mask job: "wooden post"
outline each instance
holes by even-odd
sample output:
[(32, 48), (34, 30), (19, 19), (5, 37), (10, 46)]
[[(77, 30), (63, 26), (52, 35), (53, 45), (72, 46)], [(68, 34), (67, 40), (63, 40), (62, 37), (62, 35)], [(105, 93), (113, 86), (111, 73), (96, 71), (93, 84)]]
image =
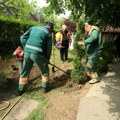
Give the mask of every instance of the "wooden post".
[[(55, 46), (54, 37), (54, 32), (52, 32), (52, 64), (55, 65), (55, 52), (54, 49), (55, 51), (54, 44)], [(53, 66), (52, 68), (52, 72), (55, 72), (55, 70)]]

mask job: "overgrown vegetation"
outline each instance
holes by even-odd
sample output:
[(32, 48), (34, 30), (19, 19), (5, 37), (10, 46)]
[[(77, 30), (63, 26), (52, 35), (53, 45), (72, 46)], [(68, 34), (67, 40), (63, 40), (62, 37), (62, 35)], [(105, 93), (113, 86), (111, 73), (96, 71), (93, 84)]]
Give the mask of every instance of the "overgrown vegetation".
[(0, 53), (7, 52), (14, 49), (19, 45), (20, 45), (20, 36), (29, 28), (34, 25), (37, 25), (37, 23), (33, 22), (28, 22), (23, 20), (17, 19), (12, 18), (10, 19), (6, 17), (2, 17), (1, 15), (0, 20), (0, 26), (1, 30), (0, 41)]
[(103, 59), (108, 63), (114, 62), (113, 61), (113, 60), (115, 52), (115, 47), (113, 46), (115, 46), (113, 42), (109, 41), (108, 41), (104, 43), (104, 47), (102, 55)]
[(107, 62), (103, 57), (99, 57), (99, 58), (96, 65), (96, 70), (98, 73), (101, 72), (99, 73), (106, 72), (108, 71), (108, 67)]
[(80, 18), (80, 17), (83, 13), (83, 7), (85, 7), (84, 15), (86, 20), (92, 21), (91, 22), (92, 24), (96, 24), (96, 23), (100, 25), (101, 26), (105, 26), (109, 25), (115, 27), (120, 27), (120, 20), (117, 18), (120, 18), (120, 1), (118, 0), (101, 0), (103, 1), (95, 0), (90, 0), (92, 1), (88, 0), (61, 0), (59, 3), (58, 0), (46, 0), (46, 1), (51, 4), (50, 5), (51, 11), (55, 10), (56, 12), (56, 14), (64, 13), (65, 11), (65, 9), (70, 10), (71, 10), (71, 18), (78, 22)]

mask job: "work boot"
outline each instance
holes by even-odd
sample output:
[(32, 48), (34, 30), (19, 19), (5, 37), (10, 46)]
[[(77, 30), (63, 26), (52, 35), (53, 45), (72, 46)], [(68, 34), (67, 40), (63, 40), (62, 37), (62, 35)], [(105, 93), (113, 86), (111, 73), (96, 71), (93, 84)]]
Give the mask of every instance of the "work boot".
[(68, 63), (69, 63), (69, 60), (64, 61)]
[(44, 94), (45, 93), (46, 93), (52, 90), (52, 87), (50, 85), (49, 87), (45, 87), (47, 88), (43, 87), (41, 89)]
[(18, 94), (19, 96), (24, 95), (22, 94), (26, 91), (22, 91), (18, 90)]
[(100, 79), (99, 78), (95, 78), (89, 81), (90, 84), (94, 84), (100, 82)]
[(42, 93), (47, 93), (47, 89), (42, 87), (41, 89)]

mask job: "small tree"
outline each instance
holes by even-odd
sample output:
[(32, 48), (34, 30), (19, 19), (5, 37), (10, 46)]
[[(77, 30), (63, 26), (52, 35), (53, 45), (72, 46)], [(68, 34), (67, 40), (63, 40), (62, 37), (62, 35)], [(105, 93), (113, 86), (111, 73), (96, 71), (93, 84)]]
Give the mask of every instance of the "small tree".
[(72, 71), (71, 75), (74, 81), (81, 83), (85, 82), (86, 76), (84, 73), (85, 69), (85, 67), (83, 63), (82, 64), (82, 60), (85, 56), (85, 50), (84, 46), (78, 46), (78, 41), (83, 40), (84, 40), (85, 36), (84, 31), (84, 17), (82, 20), (81, 18), (78, 22), (78, 26), (76, 36), (74, 45), (74, 49), (76, 54), (76, 58), (74, 60), (74, 69)]

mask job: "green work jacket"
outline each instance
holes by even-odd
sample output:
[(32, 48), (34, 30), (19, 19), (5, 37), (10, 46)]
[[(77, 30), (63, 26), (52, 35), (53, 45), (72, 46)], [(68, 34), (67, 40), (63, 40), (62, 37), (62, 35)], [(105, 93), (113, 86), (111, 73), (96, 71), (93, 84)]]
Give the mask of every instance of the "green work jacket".
[(51, 55), (52, 43), (52, 36), (48, 29), (46, 28), (48, 27), (43, 27), (36, 26), (32, 27), (26, 32), (21, 36), (20, 40), (24, 49), (25, 52), (29, 52), (34, 54), (38, 54), (42, 56), (44, 56), (49, 60)]
[(100, 55), (100, 54), (102, 51), (103, 45), (101, 37), (101, 33), (99, 29), (95, 26), (92, 26), (90, 32), (88, 33), (88, 37), (86, 38), (84, 42), (85, 44), (86, 50), (88, 55), (93, 54), (95, 54)]

